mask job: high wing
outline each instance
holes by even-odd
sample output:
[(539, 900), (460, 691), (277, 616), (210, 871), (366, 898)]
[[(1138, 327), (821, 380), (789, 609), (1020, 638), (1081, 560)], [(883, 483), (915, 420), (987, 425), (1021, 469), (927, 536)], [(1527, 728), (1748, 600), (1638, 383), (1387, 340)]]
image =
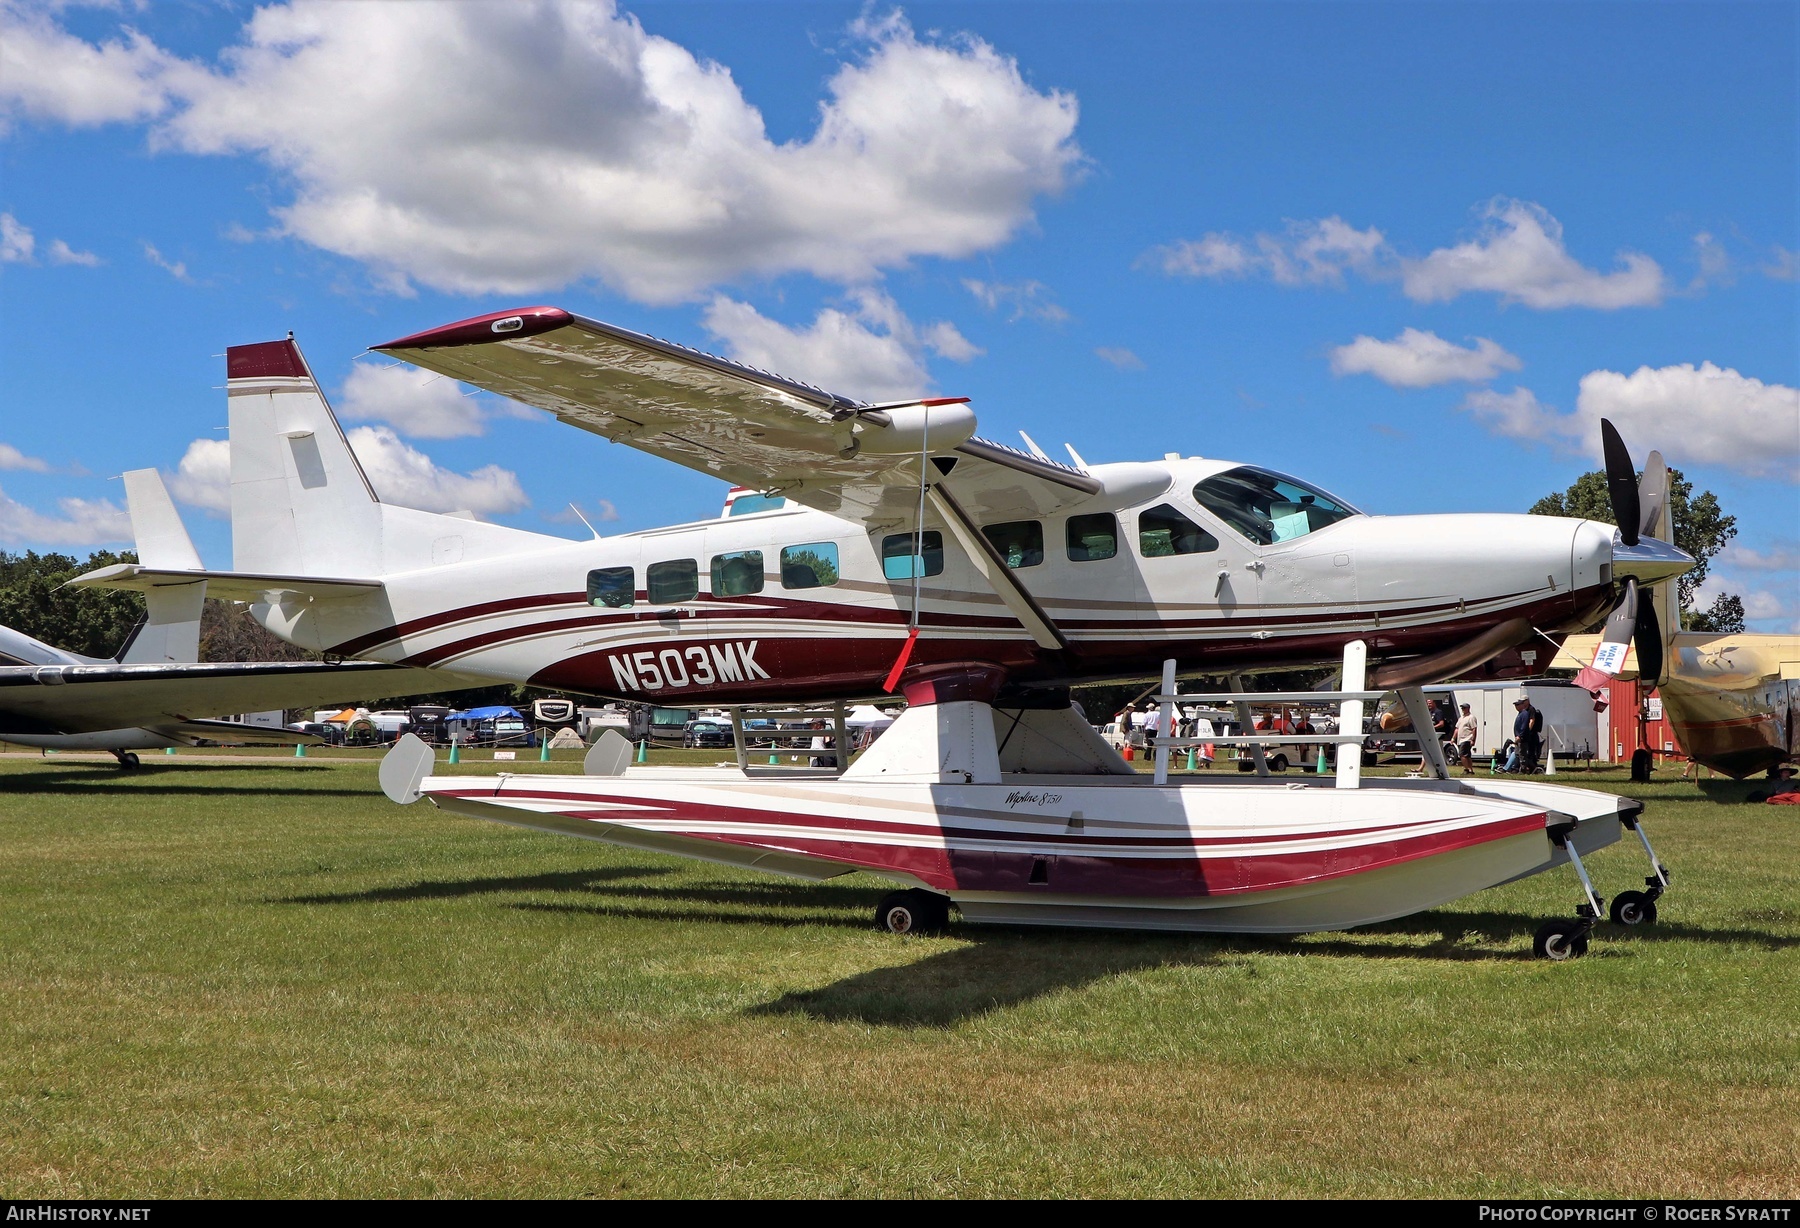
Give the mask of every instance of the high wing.
[(1063, 510), (1102, 492), (1102, 482), (1079, 469), (972, 437), (976, 419), (960, 398), (871, 405), (693, 349), (545, 306), (476, 317), (374, 347), (380, 352), (553, 413), (566, 423), (742, 486), (781, 493), (799, 503), (874, 527), (911, 525), (919, 498), (921, 451), (930, 452), (937, 481), (978, 521), (1031, 518)]
[(437, 671), (413, 669), (371, 662), (259, 662), (239, 663), (154, 665), (29, 665), (0, 667), (0, 740), (9, 732), (37, 734), (78, 733), (137, 727), (179, 725), (225, 713), (305, 706), (362, 696), (441, 691), (483, 684)]

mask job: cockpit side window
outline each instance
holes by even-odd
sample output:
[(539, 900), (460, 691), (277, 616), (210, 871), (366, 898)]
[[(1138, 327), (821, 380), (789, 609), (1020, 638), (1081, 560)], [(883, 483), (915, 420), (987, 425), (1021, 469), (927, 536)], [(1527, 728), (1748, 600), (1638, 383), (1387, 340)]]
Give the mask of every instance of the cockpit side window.
[(1193, 491), (1196, 502), (1254, 543), (1268, 545), (1293, 540), (1360, 513), (1352, 507), (1294, 478), (1253, 466), (1241, 466), (1198, 482)]
[(1172, 506), (1164, 503), (1143, 511), (1139, 517), (1139, 553), (1146, 558), (1210, 552), (1217, 549), (1219, 544), (1215, 538)]

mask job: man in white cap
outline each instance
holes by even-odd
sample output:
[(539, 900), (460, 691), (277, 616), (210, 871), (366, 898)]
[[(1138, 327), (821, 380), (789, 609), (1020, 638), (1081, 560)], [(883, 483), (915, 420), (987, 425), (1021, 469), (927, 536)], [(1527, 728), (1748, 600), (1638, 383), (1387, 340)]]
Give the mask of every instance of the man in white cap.
[(1460, 706), (1461, 715), (1452, 737), (1465, 775), (1473, 775), (1473, 747), (1479, 736), (1479, 721), (1472, 713), (1470, 704), (1463, 702)]

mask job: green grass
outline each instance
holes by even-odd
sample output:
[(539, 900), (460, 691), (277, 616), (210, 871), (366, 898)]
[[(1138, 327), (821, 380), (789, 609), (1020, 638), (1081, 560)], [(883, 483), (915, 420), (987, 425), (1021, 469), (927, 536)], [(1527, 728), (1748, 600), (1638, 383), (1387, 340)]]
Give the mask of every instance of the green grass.
[[(1785, 808), (1730, 804), (1751, 785), (1627, 784), (1612, 770), (1565, 778), (1646, 797), (1651, 835), (1677, 875), (1660, 924), (1639, 932), (1603, 926), (1587, 959), (1555, 966), (1528, 957), (1532, 929), (1577, 900), (1566, 869), (1364, 932), (1262, 940), (962, 928), (941, 939), (893, 939), (866, 921), (883, 884), (862, 875), (812, 886), (388, 805), (377, 793), (370, 760), (251, 758), (223, 765), (153, 757), (133, 776), (76, 759), (0, 759), (0, 1196), (200, 1195), (1376, 1195), (1796, 1196), (1800, 1186), (1800, 816)], [(1603, 892), (1640, 884), (1642, 852), (1623, 843), (1591, 859)]]

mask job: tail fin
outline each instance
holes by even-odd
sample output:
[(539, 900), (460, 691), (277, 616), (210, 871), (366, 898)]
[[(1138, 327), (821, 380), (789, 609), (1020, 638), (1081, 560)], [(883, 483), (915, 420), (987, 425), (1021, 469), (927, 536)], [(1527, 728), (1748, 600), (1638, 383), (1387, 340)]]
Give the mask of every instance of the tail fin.
[(562, 538), (381, 503), (291, 334), (283, 340), (227, 348), (230, 441), (231, 507), (235, 571), (295, 576), (370, 577), (566, 544)]
[[(201, 613), (207, 586), (204, 580), (146, 588), (147, 617), (120, 651), (118, 660), (125, 665), (197, 662)], [(201, 561), (156, 470), (146, 469), (124, 473), (126, 495), (140, 563), (153, 568), (200, 571)]]
[(229, 347), (227, 353), (234, 570), (291, 574), (376, 575), (380, 569), (380, 517), (377, 497), (291, 336), (285, 340)]

